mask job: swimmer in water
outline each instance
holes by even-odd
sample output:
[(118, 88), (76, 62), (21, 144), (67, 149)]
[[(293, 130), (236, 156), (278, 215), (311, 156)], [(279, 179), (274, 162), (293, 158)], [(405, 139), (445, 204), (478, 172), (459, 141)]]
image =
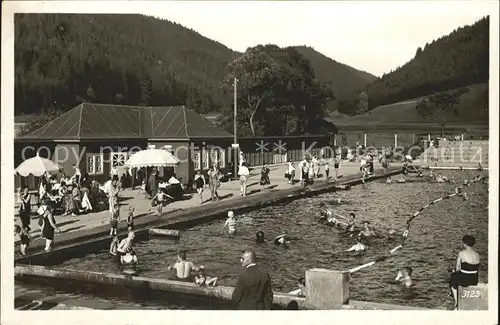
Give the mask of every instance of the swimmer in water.
[(348, 232), (354, 232), (355, 230), (355, 214), (351, 212), (349, 215), (349, 220), (345, 230)]
[(392, 178), (390, 176), (386, 179), (386, 183), (388, 184), (391, 184), (392, 182)]
[(256, 234), (256, 243), (264, 243), (265, 241), (265, 235), (263, 231), (257, 231)]
[(465, 178), (462, 184), (464, 185), (462, 186), (469, 186), (469, 180), (466, 178)]
[(369, 221), (364, 221), (363, 224), (363, 229), (359, 234), (365, 237), (370, 237), (375, 235), (374, 231), (370, 228), (369, 223)]
[(408, 266), (406, 266), (399, 270), (395, 279), (395, 281), (399, 282), (407, 289), (414, 287), (414, 283), (413, 283), (411, 278), (412, 272), (412, 268)]
[(358, 251), (362, 251), (366, 250), (366, 246), (365, 245), (361, 243), (362, 238), (361, 235), (357, 235), (359, 236), (356, 236), (356, 244), (354, 245), (350, 248), (345, 251), (345, 252)]
[(194, 271), (198, 271), (204, 268), (203, 265), (199, 266), (195, 266), (193, 262), (187, 260), (187, 255), (185, 251), (180, 251), (177, 256), (177, 261), (171, 265), (169, 265), (167, 269), (169, 270), (176, 269), (176, 279), (179, 280), (192, 282), (193, 278), (191, 272)]
[(445, 176), (444, 176), (440, 173), (439, 172), (436, 178), (436, 182), (441, 183), (448, 182), (448, 178)]
[(203, 266), (200, 266), (199, 270), (196, 276), (195, 277), (194, 281), (197, 286), (215, 286), (217, 282), (218, 278), (216, 277), (210, 277), (205, 275)]
[(120, 257), (120, 262), (122, 266), (122, 269), (123, 273), (131, 275), (136, 274), (137, 270), (136, 268), (138, 263), (138, 259), (136, 254), (132, 252), (128, 252)]
[(282, 245), (286, 248), (287, 247), (288, 247), (289, 242), (287, 239), (287, 232), (285, 229), (280, 236), (279, 234), (274, 240), (274, 244), (279, 246)]
[(464, 200), (468, 200), (468, 196), (466, 192), (464, 192), (462, 187), (457, 187), (456, 189), (455, 187), (455, 192), (457, 196), (462, 196)]
[(228, 232), (230, 237), (233, 237), (236, 231), (236, 222), (233, 211), (229, 211), (228, 214), (228, 218), (225, 223), (223, 227), (220, 232), (221, 235), (222, 233), (226, 227), (228, 228)]
[(405, 174), (402, 174), (400, 179), (397, 180), (398, 183), (406, 183), (406, 179), (404, 175)]

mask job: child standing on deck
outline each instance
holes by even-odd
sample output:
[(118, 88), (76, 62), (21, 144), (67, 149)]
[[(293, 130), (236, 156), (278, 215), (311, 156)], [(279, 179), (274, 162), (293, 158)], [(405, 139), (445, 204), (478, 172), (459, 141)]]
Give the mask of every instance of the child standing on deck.
[(111, 218), (110, 223), (111, 227), (110, 232), (110, 236), (116, 236), (117, 234), (117, 230), (119, 219), (119, 205), (117, 201), (115, 201), (115, 203), (113, 206)]
[(127, 224), (128, 230), (129, 232), (133, 230), (134, 224), (134, 219), (133, 221), (134, 215), (134, 207), (130, 206), (129, 205), (129, 210), (127, 218)]
[(18, 225), (14, 225), (14, 235), (19, 235), (21, 241), (20, 250), (22, 255), (25, 256), (26, 254), (26, 250), (30, 243), (31, 239), (31, 237), (26, 229)]
[(167, 198), (173, 199), (173, 197), (167, 194), (160, 190), (158, 190), (158, 191), (155, 195), (152, 200), (154, 202), (156, 201), (158, 211), (158, 215), (160, 215), (162, 214), (162, 210)]

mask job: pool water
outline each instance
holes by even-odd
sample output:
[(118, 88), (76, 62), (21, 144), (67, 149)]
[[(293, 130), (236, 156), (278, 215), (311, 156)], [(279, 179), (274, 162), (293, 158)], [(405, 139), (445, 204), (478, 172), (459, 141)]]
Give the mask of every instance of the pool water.
[[(259, 265), (271, 274), (274, 291), (286, 292), (296, 289), (296, 280), (304, 275), (306, 270), (312, 268), (325, 268), (337, 270), (347, 270), (371, 261), (389, 251), (400, 243), (400, 235), (393, 239), (379, 238), (367, 240), (368, 249), (364, 252), (340, 253), (354, 244), (355, 240), (338, 230), (318, 222), (318, 207), (320, 202), (333, 203), (338, 197), (342, 200), (341, 204), (330, 206), (337, 214), (346, 215), (354, 211), (358, 224), (367, 219), (377, 233), (387, 234), (389, 229), (394, 229), (401, 234), (409, 217), (423, 206), (433, 200), (453, 192), (456, 185), (424, 182), (419, 178), (416, 182), (389, 184), (377, 181), (354, 187), (349, 191), (326, 194), (298, 200), (253, 211), (237, 216), (238, 224), (237, 234), (233, 239), (219, 233), (225, 220), (219, 220), (184, 230), (179, 241), (156, 238), (135, 245), (141, 267), (141, 276), (159, 278), (172, 278), (172, 273), (166, 268), (175, 261), (178, 250), (187, 250), (188, 259), (199, 265), (204, 265), (207, 275), (220, 277), (219, 284), (234, 286), (241, 268), (239, 261), (243, 249), (250, 248), (256, 251)], [(350, 299), (424, 307), (447, 309), (453, 305), (448, 286), (449, 269), (454, 267), (457, 254), (461, 248), (461, 237), (466, 234), (474, 235), (477, 242), (475, 248), (481, 256), (480, 282), (487, 282), (488, 214), (488, 184), (475, 183), (464, 189), (469, 195), (469, 201), (456, 197), (442, 201), (425, 209), (413, 222), (405, 247), (389, 259), (353, 274), (350, 286)], [(57, 267), (92, 271), (119, 272), (119, 266), (106, 250), (82, 258), (69, 260)], [(412, 278), (416, 285), (412, 291), (404, 290), (394, 280), (398, 270), (405, 265), (413, 268)], [(289, 235), (296, 238), (288, 248), (274, 245), (272, 239), (286, 229)], [(460, 182), (466, 177), (470, 179), (480, 172), (449, 171), (441, 173)], [(265, 231), (267, 243), (256, 244), (254, 238), (257, 230)]]

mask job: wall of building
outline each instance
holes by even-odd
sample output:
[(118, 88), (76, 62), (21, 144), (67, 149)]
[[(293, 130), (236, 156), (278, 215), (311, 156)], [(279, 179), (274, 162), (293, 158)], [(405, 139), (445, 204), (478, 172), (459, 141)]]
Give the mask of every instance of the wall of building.
[(169, 151), (176, 157), (180, 160), (180, 164), (172, 169), (168, 168), (158, 168), (159, 176), (166, 179), (172, 171), (175, 173), (177, 178), (182, 178), (182, 183), (188, 182), (187, 181), (191, 175), (190, 170), (190, 165), (192, 162), (190, 155), (190, 145), (188, 141), (184, 140), (180, 140), (166, 141), (162, 140), (158, 141), (150, 140), (147, 144), (146, 148), (153, 147), (159, 149), (164, 149)]

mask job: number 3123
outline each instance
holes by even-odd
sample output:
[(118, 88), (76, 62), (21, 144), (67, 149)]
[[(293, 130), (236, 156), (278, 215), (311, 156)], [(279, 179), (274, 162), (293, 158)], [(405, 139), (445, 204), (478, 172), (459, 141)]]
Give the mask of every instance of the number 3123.
[(480, 296), (480, 291), (478, 290), (464, 290), (462, 293), (462, 298), (479, 298)]

